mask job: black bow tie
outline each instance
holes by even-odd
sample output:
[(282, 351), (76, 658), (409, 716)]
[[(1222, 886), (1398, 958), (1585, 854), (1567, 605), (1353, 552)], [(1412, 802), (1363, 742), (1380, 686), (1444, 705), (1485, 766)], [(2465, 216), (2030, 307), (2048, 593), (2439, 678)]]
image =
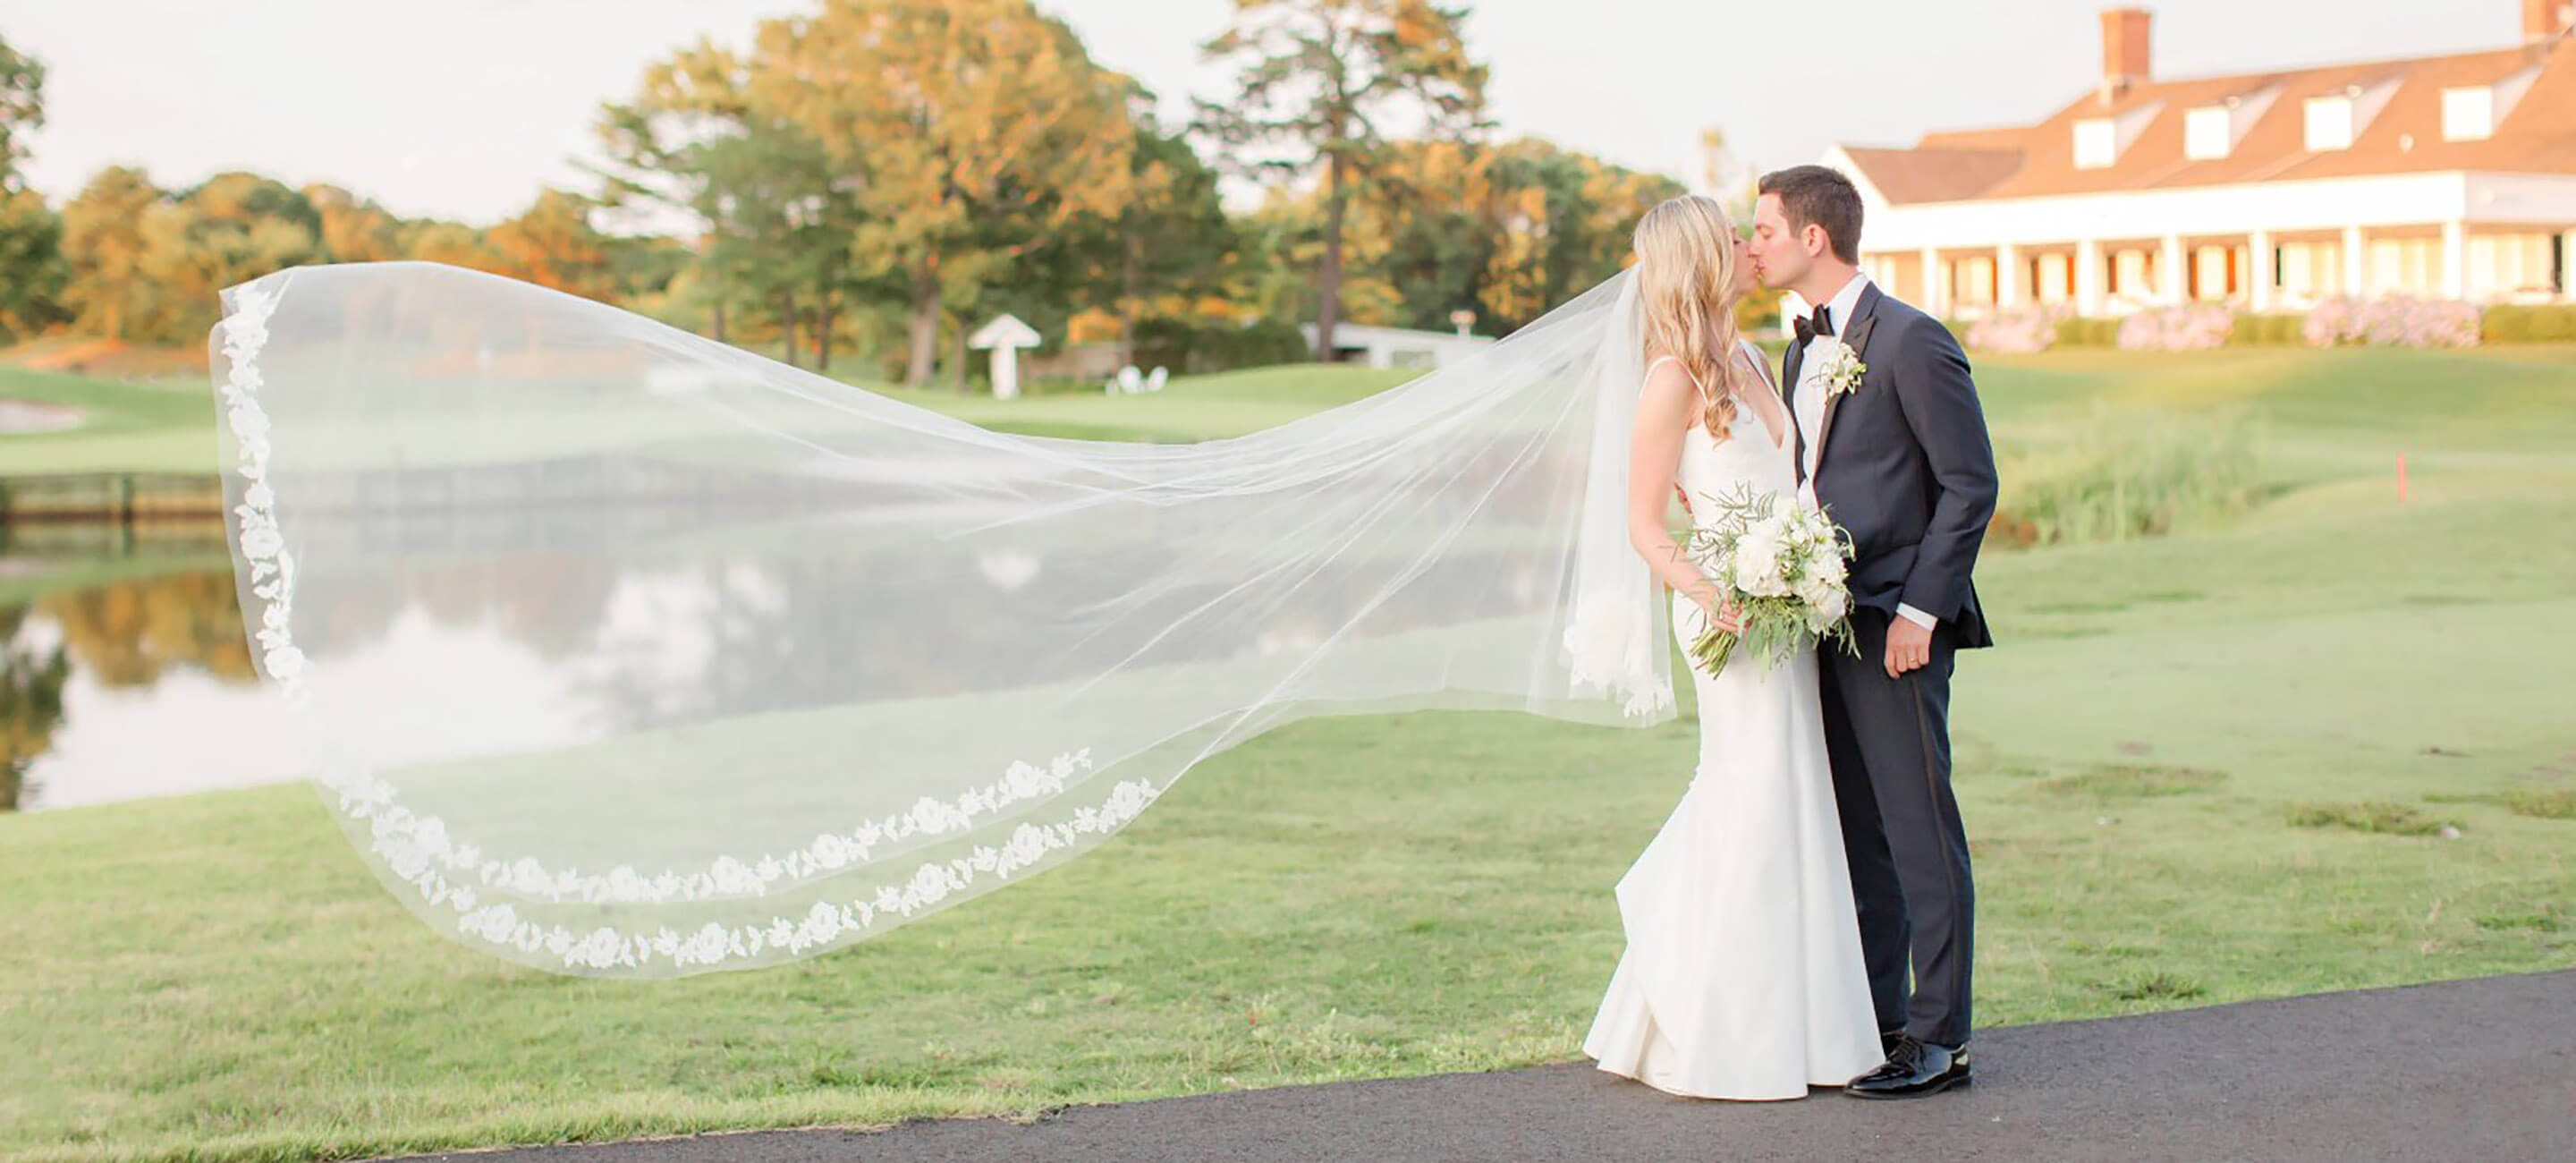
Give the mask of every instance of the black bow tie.
[(1829, 307), (1819, 304), (1810, 317), (1801, 317), (1794, 320), (1793, 325), (1798, 343), (1802, 346), (1819, 336), (1830, 337), (1835, 335), (1829, 316)]

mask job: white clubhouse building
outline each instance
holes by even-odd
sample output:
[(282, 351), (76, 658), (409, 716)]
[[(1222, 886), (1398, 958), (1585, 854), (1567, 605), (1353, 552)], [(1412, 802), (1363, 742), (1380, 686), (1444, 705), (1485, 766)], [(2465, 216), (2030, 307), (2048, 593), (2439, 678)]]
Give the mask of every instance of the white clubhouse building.
[(1863, 266), (1887, 289), (1939, 315), (1962, 316), (2044, 303), (2098, 316), (2200, 300), (2260, 310), (2297, 309), (2324, 297), (2401, 295), (2486, 302), (2568, 301), (2576, 236), (2576, 9), (2558, 0), (2522, 0), (2526, 43), (2499, 51), (2168, 82), (2152, 77), (2149, 11), (2124, 7), (2102, 13), (2105, 74), (2099, 87), (2035, 126), (1927, 135), (1912, 149), (1834, 147), (1824, 160), (1854, 177), (1864, 197)]

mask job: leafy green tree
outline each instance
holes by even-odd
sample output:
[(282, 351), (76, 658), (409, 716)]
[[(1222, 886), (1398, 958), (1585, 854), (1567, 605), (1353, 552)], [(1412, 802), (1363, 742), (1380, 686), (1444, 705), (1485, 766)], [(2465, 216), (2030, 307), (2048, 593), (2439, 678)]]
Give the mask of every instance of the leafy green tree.
[(29, 338), (71, 318), (61, 299), (70, 274), (61, 250), (63, 228), (61, 216), (34, 190), (0, 191), (0, 342)]
[(1231, 164), (1251, 175), (1292, 178), (1320, 172), (1321, 249), (1316, 278), (1317, 359), (1331, 359), (1341, 306), (1345, 214), (1386, 138), (1382, 122), (1409, 117), (1434, 137), (1461, 137), (1482, 128), (1486, 68), (1468, 58), (1461, 33), (1465, 11), (1424, 0), (1237, 0), (1234, 24), (1201, 47), (1207, 58), (1237, 66), (1236, 95), (1230, 102), (1198, 102), (1197, 130), (1222, 148)]
[(858, 179), (799, 125), (751, 99), (749, 91), (755, 60), (702, 41), (648, 67), (637, 95), (604, 107), (596, 127), (608, 164), (594, 168), (603, 182), (603, 205), (651, 206), (680, 212), (693, 221), (699, 241), (698, 277), (677, 285), (707, 303), (718, 339), (727, 337), (727, 309), (738, 301), (773, 307), (782, 351), (791, 363), (800, 359), (799, 329), (809, 338), (815, 366), (828, 368), (841, 314), (867, 290), (850, 254), (862, 219), (854, 193)]
[(1138, 125), (1130, 182), (1133, 195), (1110, 224), (1101, 275), (1093, 284), (1110, 288), (1117, 327), (1118, 359), (1121, 366), (1136, 364), (1137, 328), (1141, 317), (1170, 317), (1183, 312), (1180, 301), (1220, 294), (1225, 282), (1245, 260), (1245, 235), (1225, 213), (1218, 188), (1218, 174), (1200, 159), (1184, 136), (1165, 133), (1148, 120)]
[(544, 189), (526, 211), (485, 231), (484, 239), (499, 261), (499, 273), (577, 295), (597, 299), (609, 298), (611, 278), (608, 241), (590, 222), (591, 203), (579, 195), (555, 189)]
[(25, 136), (44, 125), (43, 91), (46, 73), (41, 61), (13, 49), (4, 38), (0, 38), (0, 194), (13, 193), (25, 187), (17, 164), (28, 156)]
[(424, 219), (404, 221), (397, 230), (397, 245), (402, 256), (410, 259), (442, 263), (479, 270), (499, 272), (503, 264), (499, 253), (487, 243), (483, 232), (465, 224), (445, 220)]
[(321, 214), (302, 193), (272, 179), (244, 172), (227, 172), (148, 208), (142, 216), (143, 257), (134, 274), (150, 289), (151, 309), (133, 339), (177, 345), (202, 342), (220, 314), (218, 293), (226, 287), (281, 269), (322, 259)]
[(1133, 136), (1128, 79), (1097, 67), (1070, 29), (1022, 0), (827, 0), (818, 14), (767, 21), (760, 27), (745, 89), (749, 106), (801, 128), (845, 175), (858, 221), (850, 239), (852, 261), (865, 273), (897, 279), (911, 324), (906, 382), (920, 384), (932, 378), (943, 314), (965, 320), (1003, 280), (1025, 284), (1018, 262), (1037, 244), (1081, 228), (1082, 220), (1114, 217), (1128, 198)]
[(674, 279), (673, 294), (704, 305), (716, 340), (728, 339), (728, 309), (736, 293), (724, 276), (732, 256), (716, 250), (734, 229), (728, 212), (736, 200), (719, 186), (715, 164), (720, 143), (742, 134), (749, 110), (742, 94), (748, 68), (740, 58), (705, 39), (648, 65), (634, 97), (604, 105), (594, 127), (606, 164), (585, 166), (602, 182), (599, 204), (617, 210), (640, 208), (677, 212), (689, 219), (698, 254), (692, 271)]
[[(1621, 269), (1628, 259), (1632, 227), (1648, 208), (1683, 191), (1680, 183), (1661, 175), (1635, 172), (1536, 138), (1493, 144), (1434, 140), (1387, 143), (1366, 197), (1356, 200), (1346, 225), (1350, 277), (1345, 289), (1354, 320), (1433, 329), (1448, 328), (1455, 310), (1473, 311), (1480, 331), (1507, 333)], [(1290, 231), (1291, 255), (1303, 257), (1317, 245), (1322, 209), (1311, 194), (1281, 209), (1304, 228)]]
[(35, 58), (19, 53), (0, 37), (0, 341), (28, 337), (69, 317), (59, 298), (69, 275), (60, 251), (62, 221), (39, 194), (26, 189), (17, 164), (27, 156), (26, 135), (44, 124), (44, 67)]
[(374, 201), (361, 198), (338, 186), (318, 183), (305, 186), (301, 191), (318, 215), (322, 249), (329, 262), (383, 261), (403, 257), (401, 221)]
[(135, 339), (137, 328), (149, 326), (157, 308), (157, 290), (145, 280), (146, 242), (142, 223), (164, 196), (141, 169), (118, 166), (102, 170), (62, 209), (60, 250), (67, 268), (63, 299), (80, 331), (112, 339)]

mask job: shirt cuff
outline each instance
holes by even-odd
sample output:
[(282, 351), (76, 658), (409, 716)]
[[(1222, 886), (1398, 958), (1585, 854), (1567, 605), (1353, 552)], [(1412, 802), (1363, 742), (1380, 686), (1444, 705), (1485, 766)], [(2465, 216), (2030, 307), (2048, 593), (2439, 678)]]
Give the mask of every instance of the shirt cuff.
[(1933, 616), (1908, 604), (1900, 603), (1897, 609), (1899, 615), (1927, 630), (1936, 629), (1937, 619)]

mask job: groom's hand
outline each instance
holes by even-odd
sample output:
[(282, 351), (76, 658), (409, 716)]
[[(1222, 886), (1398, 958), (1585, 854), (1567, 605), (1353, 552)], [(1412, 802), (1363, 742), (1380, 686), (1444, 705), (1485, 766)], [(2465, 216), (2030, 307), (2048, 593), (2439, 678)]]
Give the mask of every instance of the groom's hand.
[(1895, 617), (1890, 619), (1884, 662), (1886, 673), (1892, 679), (1928, 664), (1932, 631), (1907, 618)]

